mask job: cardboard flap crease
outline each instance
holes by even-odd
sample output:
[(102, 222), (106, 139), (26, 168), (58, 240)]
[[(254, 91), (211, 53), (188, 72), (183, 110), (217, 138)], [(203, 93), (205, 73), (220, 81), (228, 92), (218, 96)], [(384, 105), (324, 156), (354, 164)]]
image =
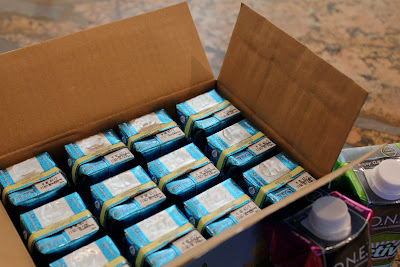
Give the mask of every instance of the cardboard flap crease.
[[(218, 81), (214, 78), (186, 2), (166, 8), (80, 32), (0, 55), (0, 141), (0, 170), (47, 150), (58, 162), (65, 160), (63, 145), (109, 128), (115, 128), (118, 124), (161, 108), (174, 116), (176, 104), (216, 87), (225, 96), (230, 100), (261, 130), (308, 171), (317, 178), (330, 171), (367, 95), (365, 91), (344, 75), (245, 5), (242, 5)], [(3, 207), (0, 205), (0, 235), (3, 240), (13, 240), (0, 246), (0, 256), (5, 264), (16, 266), (32, 266), (32, 261), (22, 243)], [(222, 234), (227, 238), (213, 239), (216, 244), (235, 234), (232, 229)], [(256, 218), (269, 215), (267, 209)], [(193, 251), (186, 260), (196, 258)], [(186, 263), (185, 259), (177, 262)]]

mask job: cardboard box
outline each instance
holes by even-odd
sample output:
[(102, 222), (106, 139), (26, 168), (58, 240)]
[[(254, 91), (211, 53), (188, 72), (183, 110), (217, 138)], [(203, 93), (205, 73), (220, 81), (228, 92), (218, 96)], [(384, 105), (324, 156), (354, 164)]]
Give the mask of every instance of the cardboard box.
[[(235, 227), (209, 240), (195, 250), (183, 255), (170, 264), (203, 263), (211, 264), (223, 259), (227, 265), (234, 259), (235, 265), (254, 262), (258, 256), (266, 254), (256, 237), (262, 232), (262, 220), (269, 214), (334, 178), (341, 170), (323, 177), (330, 172), (367, 95), (357, 84), (248, 7), (242, 5), (219, 77), (215, 81), (186, 2), (177, 5), (87, 30), (0, 55), (0, 124), (2, 128), (0, 132), (0, 170), (6, 167), (43, 152), (48, 151), (58, 164), (65, 163), (64, 145), (110, 128), (116, 129), (119, 124), (162, 108), (170, 114), (175, 114), (175, 105), (214, 88), (223, 96), (230, 100), (256, 127), (262, 131), (284, 151), (316, 178), (320, 178), (318, 182), (263, 210)], [(0, 257), (3, 265), (22, 266), (34, 265), (2, 205), (0, 205)], [(239, 249), (242, 253), (232, 253), (233, 249)]]

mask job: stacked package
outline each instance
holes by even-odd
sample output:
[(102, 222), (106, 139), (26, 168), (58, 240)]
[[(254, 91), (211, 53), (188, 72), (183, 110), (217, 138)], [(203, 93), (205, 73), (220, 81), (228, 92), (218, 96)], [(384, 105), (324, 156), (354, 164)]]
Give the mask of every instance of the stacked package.
[(120, 252), (112, 240), (107, 235), (85, 246), (80, 248), (58, 260), (51, 263), (49, 267), (75, 267), (79, 266), (90, 267), (101, 267), (105, 266), (110, 267), (120, 267), (124, 266), (128, 267), (129, 265), (126, 259), (122, 256), (121, 256)]
[[(79, 190), (82, 192), (88, 191), (90, 186), (115, 175), (132, 167), (134, 156), (114, 132), (113, 130), (109, 130), (65, 146), (68, 156), (68, 164), (70, 168), (72, 180)], [(83, 196), (86, 200), (86, 193), (83, 193)]]
[(205, 241), (193, 226), (175, 205), (174, 205), (126, 229), (125, 230), (125, 237), (129, 252), (130, 261), (135, 263), (137, 267), (142, 266), (146, 264), (152, 266), (159, 266), (177, 257), (192, 248)]
[(254, 127), (245, 119), (216, 133), (208, 137), (206, 151), (209, 157), (220, 171), (223, 178), (232, 178), (237, 181), (239, 181), (241, 177), (241, 173), (257, 164), (270, 155), (275, 149), (276, 145), (263, 134)]
[(284, 153), (282, 152), (243, 173), (243, 188), (245, 188), (245, 192), (250, 196), (261, 209), (271, 204), (275, 203), (297, 191), (316, 180), (311, 175), (304, 171), (304, 169), (292, 160)]
[(27, 247), (38, 265), (47, 264), (69, 253), (83, 245), (90, 243), (96, 238), (100, 230), (98, 224), (77, 193), (73, 193), (64, 197), (51, 202), (30, 211), (21, 215), (21, 227), (23, 232), (23, 236), (27, 244)]
[(9, 212), (11, 217), (16, 224), (19, 219), (19, 215), (60, 197), (66, 194), (69, 190), (69, 186), (65, 175), (56, 165), (48, 153), (44, 153), (0, 171), (0, 190), (2, 194), (2, 202)]
[(227, 100), (221, 97), (214, 89), (208, 92), (176, 105), (178, 115), (180, 119), (180, 125), (185, 132), (186, 137), (194, 143), (202, 150), (206, 144), (206, 137), (219, 131), (233, 124), (241, 119), (241, 112)]
[(179, 202), (182, 202), (207, 189), (216, 184), (219, 177), (219, 172), (207, 157), (192, 143), (148, 163), (148, 169), (153, 181), (157, 183), (160, 189), (170, 198)]
[(95, 214), (104, 228), (109, 231), (111, 236), (122, 240), (123, 229), (132, 225), (150, 216), (163, 209), (166, 198), (165, 196), (145, 172), (141, 166), (137, 167), (119, 174), (95, 185), (91, 186), (91, 192), (94, 203), (95, 210)]
[[(85, 204), (77, 192), (65, 196), (69, 187), (66, 177), (46, 152), (21, 163), (0, 171), (0, 186), (3, 202), (12, 214), (19, 215), (23, 236), (36, 264), (56, 266), (112, 266), (121, 267), (129, 264), (116, 247), (124, 248), (129, 260), (137, 266), (161, 266), (206, 241), (205, 237), (213, 237), (255, 214), (262, 208), (275, 203), (315, 181), (307, 172), (284, 153), (275, 154), (276, 145), (246, 120), (242, 118), (241, 112), (215, 91), (215, 89), (176, 105), (180, 123), (179, 127), (162, 109), (119, 125), (121, 140), (111, 129), (65, 146), (73, 183), (84, 200)], [(98, 239), (101, 232), (100, 224), (109, 235)], [(271, 227), (268, 234), (271, 241), (274, 231)], [(180, 211), (178, 207), (183, 207), (188, 218)], [(93, 216), (85, 205), (94, 211)], [(245, 193), (235, 182), (243, 186)], [(170, 203), (177, 204), (165, 209)]]
[(122, 140), (132, 152), (138, 160), (140, 165), (144, 168), (147, 168), (146, 163), (170, 152), (185, 144), (186, 142), (184, 134), (178, 126), (168, 115), (163, 109), (159, 110), (141, 117), (119, 125), (119, 128)]
[(184, 202), (185, 211), (191, 223), (195, 225), (200, 233), (209, 236), (214, 236), (254, 214), (260, 210), (242, 190), (234, 183), (232, 179), (227, 179), (227, 180)]

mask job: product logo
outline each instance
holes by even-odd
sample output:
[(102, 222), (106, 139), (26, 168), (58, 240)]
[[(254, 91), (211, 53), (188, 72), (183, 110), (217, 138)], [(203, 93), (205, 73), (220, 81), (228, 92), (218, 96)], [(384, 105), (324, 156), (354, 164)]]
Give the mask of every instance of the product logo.
[(250, 188), (249, 186), (249, 193), (252, 195), (256, 194), (255, 193), (255, 189), (252, 185)]
[(398, 214), (393, 214), (395, 215), (388, 215), (383, 217), (375, 216), (372, 219), (372, 227), (375, 229), (391, 228), (400, 226), (400, 222)]
[(156, 176), (154, 175), (152, 176), (151, 177), (152, 181), (157, 184), (158, 184), (158, 181)]
[(394, 241), (390, 241), (376, 242), (371, 244), (371, 248), (372, 258), (389, 258), (395, 256), (399, 248), (400, 242), (400, 240), (392, 240)]
[(95, 207), (98, 211), (101, 207), (100, 202), (97, 200), (95, 202)]
[(195, 220), (193, 216), (190, 216), (189, 218), (190, 224), (191, 222), (194, 226), (195, 224)]
[(134, 247), (134, 246), (130, 246), (129, 249), (129, 251), (133, 257), (136, 253), (136, 251)]
[(343, 262), (339, 262), (334, 265), (334, 267), (341, 267), (358, 266), (363, 263), (366, 263), (368, 260), (368, 250), (366, 247), (366, 245), (362, 245), (364, 246), (359, 247), (358, 251), (355, 251), (353, 252), (351, 257), (346, 257), (345, 261)]
[(388, 157), (392, 157), (397, 155), (397, 151), (394, 149), (388, 146), (384, 146), (386, 147), (382, 148), (381, 152), (384, 156)]

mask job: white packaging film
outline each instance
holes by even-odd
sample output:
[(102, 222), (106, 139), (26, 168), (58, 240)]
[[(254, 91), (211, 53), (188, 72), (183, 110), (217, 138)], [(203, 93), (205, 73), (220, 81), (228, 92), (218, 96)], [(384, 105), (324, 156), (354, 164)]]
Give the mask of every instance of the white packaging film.
[(219, 184), (209, 189), (195, 197), (207, 211), (208, 212), (210, 213), (219, 208), (229, 203), (230, 202), (235, 200), (235, 199), (231, 194), (222, 184)]
[(137, 226), (143, 233), (150, 242), (151, 242), (176, 229), (179, 227), (177, 224), (169, 214), (164, 210), (136, 224)]

